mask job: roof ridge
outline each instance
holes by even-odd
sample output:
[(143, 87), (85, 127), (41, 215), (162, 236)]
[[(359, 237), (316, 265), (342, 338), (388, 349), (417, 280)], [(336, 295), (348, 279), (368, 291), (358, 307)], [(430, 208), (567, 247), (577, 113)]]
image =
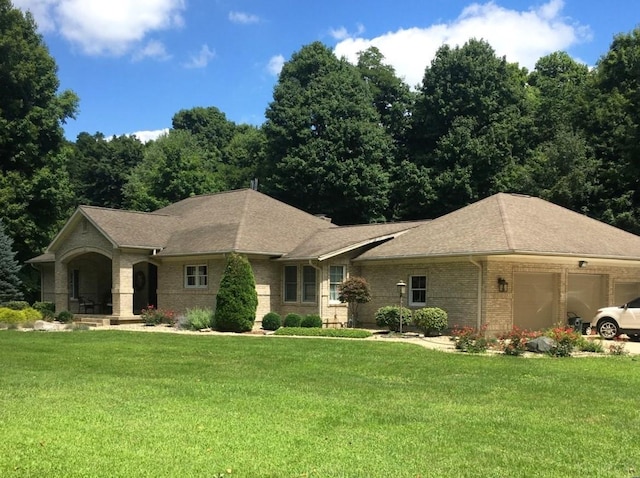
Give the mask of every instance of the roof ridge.
[(120, 213), (124, 213), (139, 214), (148, 216), (169, 217), (175, 217), (169, 214), (159, 213), (152, 211), (151, 212), (145, 211), (140, 211), (134, 210), (105, 207), (88, 205), (81, 205), (77, 208), (81, 210), (85, 210), (89, 209), (91, 210), (110, 211)]
[(512, 251), (515, 250), (513, 237), (513, 233), (511, 225), (508, 217), (506, 211), (506, 207), (503, 200), (504, 196), (503, 194), (497, 194), (496, 198), (504, 231), (507, 244), (507, 248)]

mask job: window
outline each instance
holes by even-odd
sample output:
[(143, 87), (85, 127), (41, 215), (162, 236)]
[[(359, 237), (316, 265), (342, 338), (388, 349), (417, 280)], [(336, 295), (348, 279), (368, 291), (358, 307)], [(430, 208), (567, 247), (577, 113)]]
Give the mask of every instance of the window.
[(185, 288), (206, 288), (208, 285), (208, 273), (206, 265), (186, 265), (185, 268)]
[(70, 280), (71, 278), (71, 284), (70, 288), (71, 292), (71, 299), (78, 299), (80, 294), (79, 291), (79, 284), (80, 280), (79, 276), (80, 274), (78, 269), (74, 269), (73, 271), (72, 269)]
[(316, 302), (316, 292), (317, 288), (316, 277), (316, 269), (311, 266), (303, 266), (303, 278), (302, 301), (305, 302)]
[(422, 275), (418, 276), (410, 276), (410, 282), (409, 301), (410, 305), (426, 305), (426, 276)]
[(344, 281), (345, 277), (345, 266), (330, 266), (330, 291), (329, 298), (330, 302), (336, 303), (340, 302), (338, 296), (339, 298), (339, 285)]
[(297, 266), (284, 266), (284, 302), (297, 302), (297, 280), (298, 270)]

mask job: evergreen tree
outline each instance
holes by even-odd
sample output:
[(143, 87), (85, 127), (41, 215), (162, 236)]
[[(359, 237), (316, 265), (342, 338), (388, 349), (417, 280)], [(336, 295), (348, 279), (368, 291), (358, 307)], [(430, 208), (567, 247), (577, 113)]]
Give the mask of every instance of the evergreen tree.
[(258, 301), (253, 271), (247, 258), (232, 252), (228, 257), (225, 270), (222, 277), (217, 297), (214, 320), (215, 328), (220, 331), (235, 332), (244, 332), (252, 330), (255, 320)]
[(18, 274), (20, 270), (20, 266), (15, 259), (15, 254), (12, 249), (13, 243), (12, 239), (5, 233), (4, 224), (0, 219), (0, 303), (13, 300), (18, 300), (22, 299), (22, 294), (20, 290), (21, 284)]

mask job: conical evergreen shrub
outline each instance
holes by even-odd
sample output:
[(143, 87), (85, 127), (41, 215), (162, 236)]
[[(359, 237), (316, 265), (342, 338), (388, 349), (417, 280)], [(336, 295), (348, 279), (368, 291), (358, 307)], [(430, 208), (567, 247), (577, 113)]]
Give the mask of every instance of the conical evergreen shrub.
[(250, 264), (246, 257), (233, 253), (228, 256), (225, 270), (221, 282), (217, 297), (215, 316), (214, 320), (215, 328), (220, 331), (237, 332), (244, 332), (252, 330), (255, 320), (258, 301), (253, 272)]
[(21, 300), (23, 295), (20, 289), (22, 284), (18, 274), (20, 270), (20, 266), (15, 259), (15, 253), (12, 248), (13, 246), (13, 241), (5, 232), (4, 224), (0, 220), (0, 303), (10, 301)]

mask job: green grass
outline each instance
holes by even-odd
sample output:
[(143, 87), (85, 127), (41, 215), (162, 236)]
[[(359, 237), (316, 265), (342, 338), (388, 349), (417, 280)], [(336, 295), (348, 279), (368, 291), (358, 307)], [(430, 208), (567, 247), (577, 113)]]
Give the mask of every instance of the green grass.
[(337, 338), (367, 338), (373, 336), (370, 331), (362, 329), (343, 329), (331, 328), (309, 327), (281, 327), (274, 332), (275, 335), (284, 336), (330, 337)]
[(231, 477), (630, 477), (640, 475), (640, 362), (628, 357), (538, 359), (441, 353), (402, 343), (269, 337), (202, 336), (102, 331), (98, 332), (44, 333), (0, 331), (0, 477), (215, 477), (231, 469)]

